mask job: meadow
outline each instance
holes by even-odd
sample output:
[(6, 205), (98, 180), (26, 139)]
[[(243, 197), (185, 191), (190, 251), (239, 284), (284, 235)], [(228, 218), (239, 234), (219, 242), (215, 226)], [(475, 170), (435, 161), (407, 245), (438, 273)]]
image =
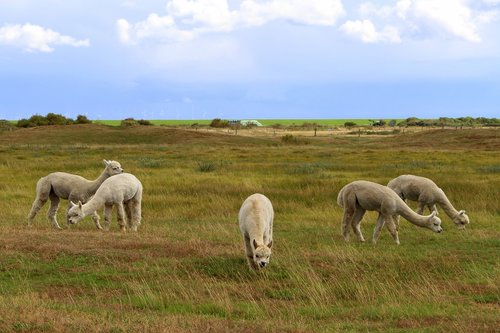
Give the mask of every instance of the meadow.
[[(421, 332), (497, 332), (500, 325), (500, 159), (500, 131), (495, 129), (431, 130), (393, 135), (306, 137), (299, 140), (283, 140), (280, 136), (258, 137), (150, 126), (123, 128), (91, 124), (22, 129), (0, 133), (0, 332)], [(439, 235), (417, 227), (402, 219), (400, 227), (401, 246), (395, 244), (387, 230), (383, 230), (378, 245), (357, 242), (354, 237), (347, 244), (340, 236), (341, 209), (335, 202), (340, 187), (354, 180), (365, 179), (384, 184), (400, 174), (415, 174), (432, 178), (444, 190), (457, 209), (465, 209), (472, 221), (465, 231), (459, 231), (440, 209), (444, 232)], [(41, 211), (32, 227), (28, 229), (26, 217), (33, 202), (36, 180), (52, 171), (64, 171), (95, 179), (103, 169), (102, 159), (118, 160), (127, 172), (135, 174), (144, 184), (143, 222), (137, 233), (119, 233), (115, 215), (109, 232), (97, 231), (89, 217), (75, 226), (66, 227), (64, 214), (66, 203), (61, 204), (57, 217), (64, 230), (53, 230), (46, 218), (47, 204)], [(248, 270), (237, 220), (238, 211), (244, 199), (254, 192), (264, 193), (273, 202), (275, 213), (273, 254), (268, 269), (258, 273)], [(366, 238), (370, 238), (377, 214), (368, 211), (361, 226)]]

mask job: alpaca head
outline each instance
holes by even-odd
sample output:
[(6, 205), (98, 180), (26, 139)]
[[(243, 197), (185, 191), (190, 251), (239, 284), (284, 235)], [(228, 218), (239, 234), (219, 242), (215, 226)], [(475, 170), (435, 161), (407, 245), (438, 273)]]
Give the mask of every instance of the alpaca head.
[(440, 218), (436, 216), (436, 212), (434, 210), (428, 218), (428, 224), (430, 229), (435, 232), (439, 233), (443, 231), (442, 227), (441, 226), (441, 222)]
[(77, 205), (71, 201), (70, 202), (70, 208), (67, 213), (67, 220), (68, 224), (75, 224), (77, 223), (84, 218), (83, 210), (82, 209), (82, 204), (80, 200)]
[(255, 239), (253, 241), (254, 250), (254, 254), (253, 259), (255, 263), (257, 268), (260, 269), (265, 268), (269, 263), (270, 258), (271, 254), (272, 241), (270, 241), (270, 243), (266, 245), (260, 244), (257, 243)]
[(103, 162), (106, 168), (105, 171), (108, 176), (111, 176), (122, 173), (123, 172), (123, 168), (122, 168), (120, 163), (116, 161), (111, 160), (107, 161), (108, 160), (103, 160)]
[(453, 222), (454, 222), (458, 229), (463, 230), (465, 229), (466, 225), (470, 223), (469, 218), (465, 213), (465, 212), (466, 211), (462, 210), (458, 212), (458, 215), (453, 218)]

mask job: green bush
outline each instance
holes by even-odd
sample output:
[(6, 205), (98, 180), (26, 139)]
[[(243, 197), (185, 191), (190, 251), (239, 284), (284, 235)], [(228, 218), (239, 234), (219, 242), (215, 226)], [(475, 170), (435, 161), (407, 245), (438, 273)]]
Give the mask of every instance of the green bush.
[(121, 127), (127, 127), (138, 126), (139, 124), (139, 122), (133, 118), (127, 118), (123, 120), (122, 120), (120, 124)]

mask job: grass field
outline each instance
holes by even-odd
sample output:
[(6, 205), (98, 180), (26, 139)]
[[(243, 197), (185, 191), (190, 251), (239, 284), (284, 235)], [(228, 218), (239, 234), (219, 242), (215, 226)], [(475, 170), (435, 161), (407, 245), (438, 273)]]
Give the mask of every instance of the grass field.
[[(257, 119), (262, 125), (267, 126), (278, 124), (285, 126), (295, 125), (299, 126), (305, 123), (315, 123), (324, 126), (344, 126), (345, 122), (353, 122), (360, 126), (368, 125), (372, 123), (367, 119)], [(206, 125), (210, 124), (211, 120), (204, 119), (202, 120), (150, 120), (154, 125), (177, 126), (189, 126), (193, 124)], [(119, 126), (122, 120), (96, 120), (95, 123), (113, 126)], [(402, 119), (396, 119), (399, 123)], [(386, 119), (386, 121), (390, 121), (392, 119)]]
[[(385, 136), (336, 136), (284, 142), (278, 137), (248, 137), (147, 126), (124, 128), (92, 125), (23, 129), (0, 133), (0, 332), (387, 332), (497, 332), (500, 325), (500, 200), (500, 131), (491, 129), (433, 130)], [(400, 230), (401, 246), (396, 246), (386, 229), (377, 244), (344, 243), (340, 235), (341, 209), (335, 204), (338, 190), (350, 181), (364, 179), (384, 184), (400, 174), (417, 174), (432, 178), (443, 188), (456, 208), (466, 210), (472, 222), (465, 231), (458, 231), (441, 210), (444, 231), (441, 235), (416, 227), (402, 219)], [(138, 233), (120, 233), (115, 219), (109, 233), (96, 230), (90, 218), (62, 231), (52, 230), (45, 216), (48, 207), (44, 207), (31, 228), (26, 226), (26, 217), (32, 204), (36, 180), (53, 171), (72, 172), (94, 180), (103, 169), (102, 159), (120, 160), (126, 172), (134, 173), (144, 184), (143, 221)], [(273, 202), (275, 214), (273, 255), (269, 267), (261, 273), (249, 272), (237, 223), (237, 214), (243, 199), (255, 192), (265, 193)], [(366, 238), (372, 234), (376, 213), (366, 214), (362, 227)], [(65, 201), (57, 214), (60, 224), (64, 224)]]

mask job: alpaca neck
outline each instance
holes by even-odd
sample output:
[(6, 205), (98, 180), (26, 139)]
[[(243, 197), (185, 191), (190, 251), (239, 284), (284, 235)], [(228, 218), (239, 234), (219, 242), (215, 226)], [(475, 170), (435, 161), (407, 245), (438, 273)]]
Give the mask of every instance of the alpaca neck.
[(85, 217), (86, 216), (87, 216), (98, 210), (100, 208), (105, 204), (104, 200), (96, 196), (95, 195), (92, 199), (82, 206), (82, 211)]
[(402, 216), (411, 223), (420, 227), (428, 228), (429, 227), (429, 223), (428, 216), (423, 216), (416, 213), (401, 200), (402, 205), (400, 205), (398, 210), (397, 213)]
[(459, 213), (454, 207), (449, 200), (442, 190), (440, 190), (440, 194), (437, 199), (437, 202), (439, 205), (450, 218), (455, 218)]
[(88, 191), (89, 194), (92, 195), (95, 193), (100, 186), (109, 176), (106, 172), (106, 170), (104, 170), (98, 178), (93, 181), (90, 182), (90, 185)]

